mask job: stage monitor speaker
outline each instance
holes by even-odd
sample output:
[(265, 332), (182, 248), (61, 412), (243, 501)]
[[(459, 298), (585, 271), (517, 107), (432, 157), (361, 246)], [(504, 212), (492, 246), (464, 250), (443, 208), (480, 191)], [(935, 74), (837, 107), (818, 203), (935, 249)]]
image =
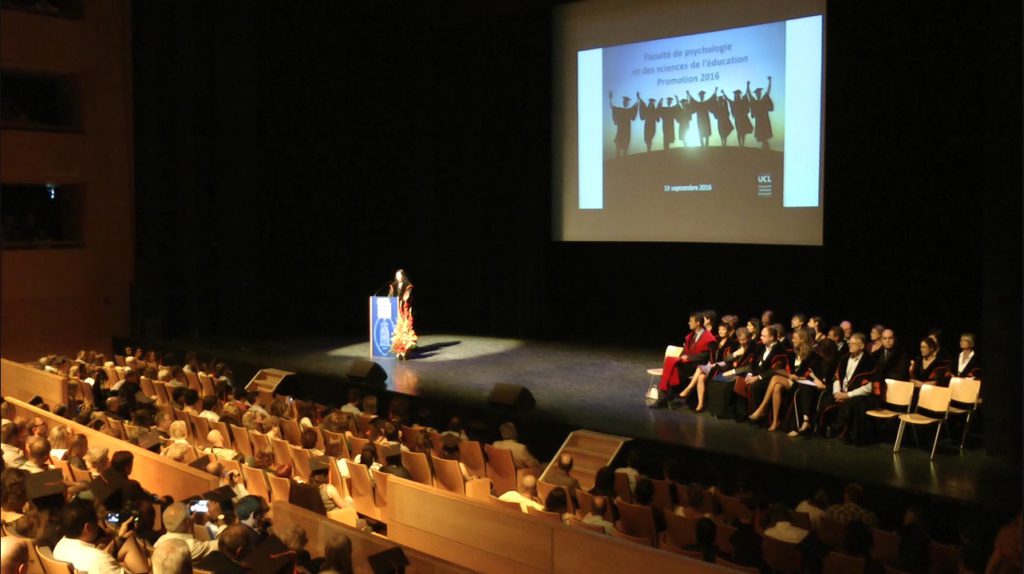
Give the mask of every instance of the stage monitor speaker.
[(508, 409), (519, 411), (531, 408), (535, 405), (535, 400), (530, 391), (521, 385), (506, 383), (496, 383), (492, 389), (487, 400), (489, 406), (497, 408)]
[(364, 359), (355, 359), (348, 368), (345, 374), (349, 379), (360, 383), (377, 384), (383, 383), (387, 378), (387, 373), (378, 363)]

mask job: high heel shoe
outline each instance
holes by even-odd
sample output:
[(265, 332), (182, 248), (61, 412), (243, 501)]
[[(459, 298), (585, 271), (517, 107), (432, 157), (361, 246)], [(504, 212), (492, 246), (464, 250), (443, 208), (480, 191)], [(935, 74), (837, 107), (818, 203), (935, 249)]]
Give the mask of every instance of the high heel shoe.
[(805, 421), (797, 430), (790, 431), (787, 435), (788, 437), (793, 438), (798, 437), (804, 434), (810, 430), (810, 423)]
[(764, 417), (764, 413), (760, 413), (756, 411), (747, 417), (751, 421), (757, 421)]

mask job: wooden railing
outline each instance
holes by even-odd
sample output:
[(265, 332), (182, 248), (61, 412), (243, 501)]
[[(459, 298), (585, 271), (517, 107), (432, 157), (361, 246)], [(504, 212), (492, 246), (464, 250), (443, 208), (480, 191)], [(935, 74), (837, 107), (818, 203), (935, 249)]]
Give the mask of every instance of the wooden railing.
[(0, 392), (4, 396), (12, 396), (27, 403), (34, 397), (39, 396), (51, 407), (68, 402), (66, 378), (59, 375), (50, 373), (19, 363), (5, 359), (0, 359)]

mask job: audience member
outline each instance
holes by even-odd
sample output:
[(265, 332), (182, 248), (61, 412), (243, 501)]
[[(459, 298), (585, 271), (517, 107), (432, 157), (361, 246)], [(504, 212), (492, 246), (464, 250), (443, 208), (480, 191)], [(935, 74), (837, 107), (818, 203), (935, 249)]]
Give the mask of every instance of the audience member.
[(202, 410), (200, 411), (198, 416), (202, 417), (214, 422), (218, 422), (220, 420), (220, 416), (216, 411), (218, 404), (218, 399), (214, 396), (208, 396), (202, 399)]
[(608, 508), (608, 498), (604, 496), (594, 496), (592, 500), (590, 512), (583, 517), (582, 522), (593, 525), (601, 526), (607, 535), (612, 535), (615, 528), (615, 524), (605, 518)]
[[(340, 408), (341, 412), (358, 416), (363, 413), (359, 407), (361, 403), (361, 392), (357, 389), (354, 388), (349, 390), (347, 403)], [(339, 430), (334, 432), (340, 432)]]
[(412, 477), (408, 470), (402, 465), (402, 460), (400, 451), (389, 454), (386, 460), (386, 464), (380, 467), (379, 471), (411, 480)]
[(225, 448), (225, 441), (220, 431), (215, 429), (210, 431), (207, 436), (207, 441), (210, 445), (205, 451), (216, 456), (218, 458), (224, 460), (239, 460), (242, 458), (239, 453), (229, 448)]
[(568, 453), (562, 453), (559, 457), (557, 465), (550, 467), (545, 476), (545, 481), (558, 486), (565, 486), (575, 505), (576, 499), (576, 492), (580, 487), (579, 481), (571, 475), (572, 468), (574, 463), (572, 455)]
[(154, 547), (158, 548), (169, 541), (180, 541), (186, 544), (191, 560), (196, 561), (201, 560), (217, 549), (217, 543), (213, 541), (199, 541), (194, 538), (193, 522), (188, 506), (184, 503), (176, 502), (164, 509), (162, 513), (163, 524), (167, 532), (155, 541)]
[(830, 519), (844, 523), (848, 523), (855, 520), (859, 521), (870, 527), (875, 527), (877, 523), (875, 514), (862, 507), (864, 491), (861, 485), (854, 483), (850, 483), (845, 487), (844, 492), (843, 503), (834, 505), (828, 508), (824, 515)]
[(28, 458), (21, 468), (31, 473), (36, 473), (43, 472), (52, 468), (49, 462), (51, 447), (49, 441), (43, 437), (31, 435), (26, 444), (26, 450), (28, 454)]
[(354, 572), (352, 562), (352, 544), (348, 537), (340, 533), (333, 536), (325, 545), (323, 562), (320, 571), (321, 574), (351, 574)]
[(819, 489), (812, 498), (803, 500), (796, 506), (795, 511), (808, 514), (810, 521), (812, 530), (816, 532), (820, 531), (820, 520), (830, 505), (830, 501), (826, 491), (823, 489)]
[(571, 515), (568, 510), (568, 498), (563, 488), (553, 488), (548, 494), (544, 506), (544, 511), (558, 514), (562, 519), (564, 523)]
[(193, 558), (186, 543), (181, 540), (171, 539), (155, 548), (150, 559), (152, 567), (151, 574), (191, 574), (193, 570), (192, 566)]
[(17, 424), (13, 422), (8, 422), (0, 426), (0, 446), (3, 452), (3, 460), (6, 467), (11, 468), (21, 467), (26, 461), (22, 448), (23, 442), (21, 442), (21, 430)]
[(543, 510), (544, 506), (540, 501), (537, 491), (537, 478), (533, 475), (523, 475), (519, 480), (518, 490), (511, 490), (501, 494), (498, 499), (508, 502), (514, 502), (519, 504), (522, 512), (526, 513), (529, 506), (537, 510)]
[(764, 531), (764, 536), (788, 543), (796, 544), (802, 541), (809, 534), (808, 530), (792, 525), (790, 511), (785, 507), (779, 504), (774, 504), (769, 507), (768, 512), (767, 527)]
[(654, 492), (654, 484), (648, 477), (641, 477), (637, 482), (635, 495), (636, 503), (641, 505), (650, 507), (653, 513), (656, 529), (660, 532), (666, 530), (667, 525), (663, 510), (653, 504)]
[(702, 517), (697, 521), (696, 528), (696, 543), (685, 548), (687, 550), (701, 552), (703, 561), (708, 562), (715, 562), (718, 551), (718, 549), (715, 543), (717, 531), (716, 524), (710, 518)]
[(871, 553), (873, 542), (873, 538), (871, 530), (869, 526), (859, 520), (853, 519), (846, 524), (844, 549), (845, 553), (857, 557), (864, 558), (865, 562), (863, 570), (864, 574), (883, 574), (885, 570), (884, 566), (872, 558)]
[(244, 562), (249, 552), (258, 545), (259, 541), (254, 542), (251, 533), (251, 528), (243, 524), (234, 524), (224, 529), (218, 537), (218, 549), (210, 553), (202, 560), (195, 564), (196, 568), (222, 574), (239, 574), (249, 571)]
[[(631, 448), (626, 452), (625, 462), (625, 466), (615, 469), (615, 473), (619, 474), (623, 474), (627, 477), (629, 488), (631, 494), (635, 492), (636, 482), (640, 474), (639, 468), (640, 464), (640, 452), (635, 448)], [(614, 493), (614, 482), (612, 488)]]
[(507, 449), (512, 451), (512, 457), (516, 468), (539, 468), (541, 463), (531, 454), (527, 446), (517, 440), (517, 430), (514, 424), (510, 422), (506, 422), (499, 427), (499, 432), (502, 439), (494, 442), (493, 446)]
[(63, 536), (53, 549), (53, 557), (57, 560), (71, 563), (76, 570), (89, 572), (91, 574), (111, 574), (123, 572), (122, 567), (115, 558), (128, 538), (134, 522), (130, 519), (123, 521), (118, 528), (116, 535), (108, 542), (100, 544), (100, 538), (103, 532), (92, 504), (85, 501), (76, 500), (67, 504), (62, 514), (61, 523)]
[(308, 539), (306, 531), (300, 526), (296, 525), (290, 525), (282, 529), (275, 529), (275, 534), (287, 548), (295, 554), (296, 573), (315, 573), (319, 571), (323, 562), (323, 558), (313, 559), (306, 547), (308, 543)]

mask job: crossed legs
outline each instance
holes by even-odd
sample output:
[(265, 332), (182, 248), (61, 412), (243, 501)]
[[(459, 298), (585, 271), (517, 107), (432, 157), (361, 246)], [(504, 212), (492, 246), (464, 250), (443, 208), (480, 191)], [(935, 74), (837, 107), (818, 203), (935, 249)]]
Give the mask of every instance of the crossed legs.
[(779, 418), (780, 409), (783, 402), (783, 392), (791, 388), (793, 383), (789, 378), (778, 375), (774, 375), (769, 381), (763, 400), (756, 410), (748, 417), (752, 420), (758, 420), (763, 417), (769, 402), (771, 402), (772, 414), (772, 422), (768, 429), (770, 431), (775, 431), (779, 427), (781, 422)]

